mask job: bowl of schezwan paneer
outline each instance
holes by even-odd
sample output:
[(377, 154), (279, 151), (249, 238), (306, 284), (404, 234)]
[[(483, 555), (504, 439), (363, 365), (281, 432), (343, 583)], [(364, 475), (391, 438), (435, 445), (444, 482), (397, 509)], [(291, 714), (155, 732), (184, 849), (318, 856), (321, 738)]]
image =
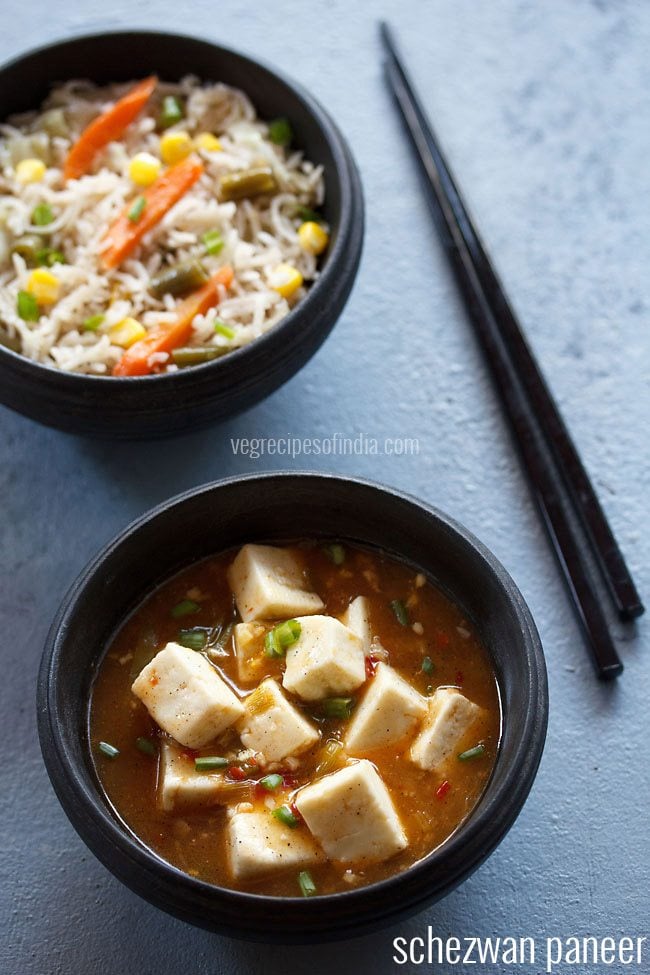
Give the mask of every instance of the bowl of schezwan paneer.
[(490, 553), (458, 524), (416, 500), (371, 483), (330, 476), (286, 473), (222, 481), (172, 500), (131, 526), (97, 556), (73, 587), (52, 627), (39, 679), (39, 723), (45, 762), (64, 809), (88, 845), (122, 881), (158, 906), (198, 925), (252, 940), (299, 941), (345, 937), (387, 924), (448, 893), (488, 856), (514, 821), (532, 785), (544, 743), (548, 706), (543, 654), (532, 619), (513, 582)]

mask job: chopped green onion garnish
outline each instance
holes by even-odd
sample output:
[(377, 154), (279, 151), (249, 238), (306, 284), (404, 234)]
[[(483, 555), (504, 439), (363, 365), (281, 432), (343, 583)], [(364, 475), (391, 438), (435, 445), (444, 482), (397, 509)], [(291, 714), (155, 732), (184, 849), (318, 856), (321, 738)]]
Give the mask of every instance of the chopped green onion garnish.
[(104, 741), (100, 741), (98, 744), (98, 750), (105, 756), (112, 759), (116, 758), (120, 754), (119, 749), (108, 743)]
[(136, 740), (136, 748), (144, 754), (150, 756), (154, 756), (157, 751), (156, 746), (151, 739), (144, 737), (138, 737)]
[(283, 783), (283, 777), (279, 774), (270, 774), (259, 780), (259, 785), (267, 791), (272, 792), (278, 789)]
[(103, 323), (105, 319), (105, 316), (101, 314), (96, 314), (86, 319), (83, 323), (83, 329), (87, 331), (96, 331)]
[(324, 222), (324, 217), (316, 211), (306, 206), (299, 206), (296, 211), (296, 215), (303, 221), (322, 223)]
[(37, 226), (46, 226), (53, 222), (54, 215), (52, 210), (48, 203), (40, 203), (34, 209), (31, 218), (33, 224)]
[(344, 547), (338, 543), (332, 543), (334, 544), (327, 545), (324, 550), (334, 564), (338, 566), (344, 563), (346, 556)]
[(481, 743), (459, 754), (458, 759), (462, 761), (466, 761), (481, 757), (485, 752), (485, 746)]
[(161, 109), (158, 118), (158, 128), (165, 129), (170, 127), (182, 119), (184, 115), (183, 108), (179, 100), (174, 96), (168, 95), (163, 98)]
[(409, 618), (407, 609), (403, 601), (398, 599), (391, 601), (390, 605), (397, 619), (402, 626), (409, 626)]
[(354, 705), (354, 699), (350, 697), (336, 697), (323, 700), (321, 707), (323, 713), (326, 717), (335, 718), (349, 718), (352, 712)]
[(201, 772), (208, 771), (221, 770), (227, 768), (231, 763), (227, 758), (214, 756), (210, 756), (208, 757), (199, 757), (195, 758), (195, 770)]
[(224, 241), (221, 233), (217, 230), (211, 230), (206, 232), (202, 235), (201, 240), (204, 245), (206, 253), (210, 255), (216, 255), (220, 253), (224, 245)]
[(37, 322), (40, 316), (37, 299), (32, 294), (26, 291), (18, 291), (16, 307), (18, 316), (24, 321), (31, 322)]
[(312, 877), (308, 871), (301, 871), (298, 876), (298, 882), (303, 896), (308, 897), (315, 895), (317, 891), (317, 889)]
[(285, 825), (292, 829), (298, 827), (299, 821), (288, 805), (284, 805), (272, 810), (272, 816)]
[(200, 609), (199, 604), (190, 599), (185, 599), (174, 606), (171, 611), (172, 618), (180, 618), (194, 613)]
[(270, 121), (268, 131), (270, 141), (277, 145), (284, 146), (289, 146), (293, 138), (293, 131), (289, 120), (285, 117), (280, 117)]
[(301, 625), (297, 620), (293, 619), (279, 624), (266, 634), (265, 641), (265, 650), (267, 657), (276, 658), (284, 656), (287, 648), (297, 641), (300, 636), (301, 630)]
[(435, 666), (432, 660), (429, 656), (425, 656), (423, 660), (421, 666), (422, 671), (426, 674), (430, 674), (434, 672)]
[(230, 340), (231, 340), (235, 337), (236, 333), (235, 329), (225, 323), (221, 319), (216, 319), (214, 326), (214, 331)]
[(51, 267), (57, 264), (65, 264), (66, 262), (64, 254), (58, 250), (50, 248), (42, 248), (36, 252), (36, 261), (39, 266)]
[(145, 196), (139, 196), (134, 201), (127, 214), (129, 221), (136, 223), (142, 215), (146, 207), (147, 202)]
[(180, 630), (178, 641), (181, 645), (190, 649), (198, 651), (204, 649), (207, 643), (207, 634), (204, 630), (197, 628), (185, 629)]

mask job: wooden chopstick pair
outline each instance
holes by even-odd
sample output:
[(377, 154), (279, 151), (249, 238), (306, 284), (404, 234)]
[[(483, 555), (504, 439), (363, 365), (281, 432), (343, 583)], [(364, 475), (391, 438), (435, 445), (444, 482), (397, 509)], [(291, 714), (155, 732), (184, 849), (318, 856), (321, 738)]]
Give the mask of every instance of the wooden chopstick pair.
[(643, 604), (592, 484), (487, 253), (419, 99), (399, 57), (390, 27), (381, 23), (381, 36), (388, 55), (385, 67), (387, 78), (414, 146), (425, 181), (425, 190), (445, 249), (477, 337), (483, 349), (536, 500), (568, 586), (578, 616), (584, 628), (598, 676), (606, 680), (617, 676), (623, 670), (602, 605), (592, 566), (597, 564), (621, 619), (632, 620), (644, 612)]

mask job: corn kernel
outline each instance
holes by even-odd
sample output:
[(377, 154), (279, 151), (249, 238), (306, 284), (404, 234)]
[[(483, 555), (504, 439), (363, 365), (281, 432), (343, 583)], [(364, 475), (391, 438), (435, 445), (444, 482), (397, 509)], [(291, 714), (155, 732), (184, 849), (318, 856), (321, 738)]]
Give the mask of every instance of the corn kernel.
[(197, 148), (208, 152), (217, 152), (222, 151), (222, 146), (220, 142), (212, 133), (206, 132), (202, 132), (195, 138), (195, 144)]
[(307, 221), (302, 223), (298, 230), (298, 237), (300, 245), (304, 250), (315, 255), (321, 254), (327, 246), (329, 241), (329, 235), (319, 224), (314, 221)]
[(281, 263), (269, 275), (269, 283), (272, 289), (276, 290), (283, 297), (288, 298), (296, 292), (301, 286), (303, 282), (302, 274), (294, 267), (286, 263)]
[(145, 187), (151, 185), (158, 177), (161, 167), (161, 163), (159, 159), (147, 152), (139, 152), (130, 161), (128, 170), (130, 179), (137, 185)]
[(193, 151), (193, 143), (188, 133), (184, 131), (172, 131), (164, 134), (161, 139), (160, 144), (161, 157), (167, 165), (172, 165), (181, 161), (187, 157)]
[(60, 282), (56, 275), (44, 268), (37, 268), (31, 272), (27, 280), (26, 290), (35, 297), (39, 305), (47, 305), (55, 303), (59, 297), (60, 287)]
[(16, 165), (15, 172), (16, 179), (23, 184), (27, 184), (41, 181), (46, 172), (46, 168), (45, 164), (42, 160), (35, 158), (29, 158), (21, 161)]
[(126, 317), (117, 323), (109, 329), (108, 334), (110, 340), (112, 344), (118, 345), (124, 348), (128, 348), (147, 334), (145, 328), (135, 319), (131, 317)]

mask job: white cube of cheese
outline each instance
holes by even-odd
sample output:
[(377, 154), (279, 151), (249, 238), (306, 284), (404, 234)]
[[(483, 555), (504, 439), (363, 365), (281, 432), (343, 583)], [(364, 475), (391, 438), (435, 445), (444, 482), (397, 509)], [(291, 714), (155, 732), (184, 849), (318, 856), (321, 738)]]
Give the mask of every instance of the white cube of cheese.
[(236, 812), (231, 815), (227, 829), (228, 854), (231, 871), (236, 880), (247, 880), (263, 876), (281, 869), (291, 868), (296, 869), (308, 867), (322, 860), (322, 854), (305, 828), (291, 829), (274, 818), (268, 810), (257, 812)]
[(211, 741), (243, 715), (245, 708), (207, 659), (199, 653), (172, 642), (166, 645), (140, 673), (132, 685), (132, 691), (142, 702), (155, 722), (178, 742), (189, 748), (200, 748)]
[(254, 622), (236, 624), (234, 628), (234, 647), (240, 681), (244, 683), (257, 682), (262, 674), (265, 666), (264, 641), (267, 629), (264, 625)]
[(228, 571), (228, 578), (242, 620), (246, 622), (259, 619), (277, 619), (317, 613), (325, 606), (317, 594), (307, 591), (304, 575), (295, 557), (289, 550), (270, 546), (247, 544), (239, 552)]
[(461, 692), (453, 687), (438, 688), (429, 700), (428, 709), (421, 732), (410, 747), (409, 756), (411, 760), (425, 770), (433, 770), (444, 764), (457, 749), (463, 737), (480, 715), (481, 708), (466, 698)]
[(373, 636), (370, 620), (370, 613), (369, 604), (367, 598), (363, 596), (357, 596), (349, 605), (347, 609), (341, 618), (341, 622), (356, 634), (361, 640), (363, 644), (365, 654), (368, 655), (370, 652)]
[(297, 792), (295, 803), (307, 825), (330, 859), (342, 862), (372, 863), (388, 859), (408, 845), (408, 840), (386, 786), (374, 766), (368, 760), (361, 760), (326, 776)]
[(333, 695), (349, 693), (359, 687), (366, 679), (363, 645), (358, 636), (336, 619), (319, 615), (299, 618), (301, 633), (296, 642), (289, 647), (286, 654), (286, 666), (282, 683), (287, 690), (306, 700), (318, 700)]
[(225, 779), (223, 772), (197, 772), (193, 760), (183, 754), (180, 748), (172, 743), (164, 741), (161, 745), (158, 779), (158, 800), (162, 810), (169, 811), (182, 807), (208, 805), (225, 801), (224, 789)]
[(275, 680), (270, 678), (263, 681), (250, 697), (244, 701), (246, 713), (237, 726), (242, 742), (246, 748), (262, 753), (267, 762), (278, 762), (290, 755), (299, 755), (314, 745), (320, 738), (319, 732), (284, 695)]
[(356, 710), (345, 737), (345, 748), (351, 754), (362, 754), (371, 750), (401, 741), (411, 733), (427, 712), (427, 701), (415, 690), (392, 668), (384, 663), (378, 663), (375, 675)]

